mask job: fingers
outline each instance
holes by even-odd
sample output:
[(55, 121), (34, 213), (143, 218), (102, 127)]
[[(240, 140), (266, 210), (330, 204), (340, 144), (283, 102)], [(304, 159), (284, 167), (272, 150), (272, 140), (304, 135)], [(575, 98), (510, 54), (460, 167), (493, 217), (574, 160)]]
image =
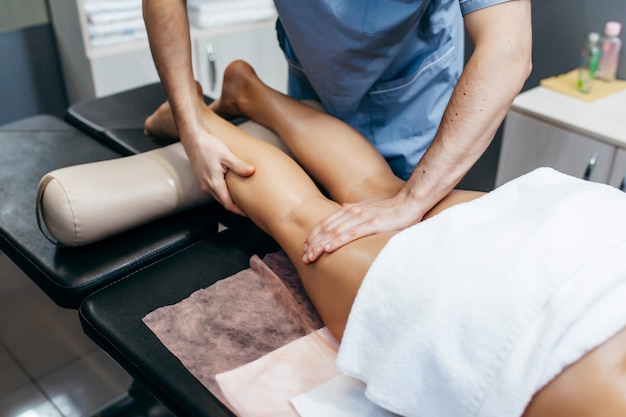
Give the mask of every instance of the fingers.
[(215, 181), (213, 184), (213, 192), (212, 194), (217, 201), (226, 209), (232, 212), (240, 215), (245, 217), (245, 215), (234, 202), (231, 197), (225, 181), (223, 175), (220, 180)]
[(251, 175), (256, 171), (254, 166), (243, 161), (239, 159), (231, 153), (232, 157), (228, 160), (226, 164), (225, 163), (227, 169), (242, 177), (247, 177)]
[(234, 213), (244, 216), (245, 215), (236, 205), (232, 199), (225, 180), (225, 176), (228, 171), (231, 171), (236, 174), (243, 177), (251, 176), (255, 171), (255, 167), (241, 160), (231, 153), (227, 155), (226, 161), (223, 163), (224, 169), (222, 175), (215, 184), (215, 191), (219, 196), (219, 200), (226, 209)]
[(198, 178), (202, 191), (212, 196), (226, 209), (234, 213), (245, 216), (242, 210), (237, 207), (230, 194), (225, 179), (226, 174), (230, 171), (240, 176), (245, 177), (252, 175), (255, 171), (255, 167), (243, 161), (234, 155), (226, 145), (214, 136), (209, 134), (201, 140), (196, 141), (191, 144), (194, 145), (188, 153), (191, 164)]
[(212, 194), (221, 205), (226, 209), (234, 213), (245, 216), (244, 212), (236, 205), (231, 196), (225, 180), (226, 174), (230, 171), (240, 176), (245, 177), (252, 175), (255, 171), (255, 167), (239, 159), (233, 154), (227, 151), (223, 156), (219, 169), (212, 177), (209, 186), (211, 190), (210, 194)]
[(303, 246), (303, 262), (308, 264), (314, 262), (325, 253), (331, 253), (348, 244), (358, 239), (375, 234), (401, 230), (412, 225), (422, 217), (410, 210), (410, 206), (416, 206), (410, 200), (400, 201), (395, 196), (390, 198), (377, 200), (369, 200), (358, 203), (344, 204), (341, 209), (320, 221), (308, 236)]
[(323, 253), (331, 253), (351, 242), (360, 238), (380, 232), (379, 222), (377, 218), (378, 214), (376, 210), (367, 209), (361, 205), (349, 204), (345, 204), (340, 210), (321, 221), (312, 231), (306, 240), (303, 249), (304, 253), (302, 259), (304, 263), (310, 263), (316, 261)]

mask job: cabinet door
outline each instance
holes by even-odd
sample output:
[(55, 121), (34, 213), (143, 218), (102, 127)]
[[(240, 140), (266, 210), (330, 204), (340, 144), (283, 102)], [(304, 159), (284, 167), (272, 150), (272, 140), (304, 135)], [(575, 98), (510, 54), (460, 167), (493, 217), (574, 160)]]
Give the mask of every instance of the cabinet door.
[(150, 50), (146, 47), (93, 58), (91, 64), (95, 96), (100, 97), (124, 91), (130, 89), (160, 81)]
[(609, 182), (609, 184), (619, 188), (626, 192), (626, 149), (619, 149), (616, 154), (615, 160), (613, 168)]
[(504, 132), (496, 181), (496, 186), (540, 167), (550, 167), (567, 174), (597, 182), (607, 183), (615, 151), (613, 146), (598, 141), (591, 138), (550, 124), (511, 110), (507, 116), (505, 123)]
[(254, 25), (238, 30), (232, 30), (221, 33), (203, 34), (199, 31), (194, 35), (193, 45), (194, 75), (201, 84), (206, 95), (216, 98), (220, 95), (224, 70), (229, 63), (237, 59), (242, 59), (251, 64), (259, 76), (265, 83), (282, 92), (286, 92), (287, 82), (287, 65), (277, 41), (273, 22), (260, 25)]

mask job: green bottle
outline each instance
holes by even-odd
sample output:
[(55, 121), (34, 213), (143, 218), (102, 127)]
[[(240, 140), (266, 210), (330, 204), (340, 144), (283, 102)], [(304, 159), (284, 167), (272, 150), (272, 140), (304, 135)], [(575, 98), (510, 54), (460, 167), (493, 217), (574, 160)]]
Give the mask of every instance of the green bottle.
[(587, 93), (591, 92), (591, 84), (596, 75), (601, 54), (599, 46), (600, 35), (596, 32), (591, 32), (588, 36), (587, 42), (581, 53), (579, 68), (577, 87), (580, 92)]

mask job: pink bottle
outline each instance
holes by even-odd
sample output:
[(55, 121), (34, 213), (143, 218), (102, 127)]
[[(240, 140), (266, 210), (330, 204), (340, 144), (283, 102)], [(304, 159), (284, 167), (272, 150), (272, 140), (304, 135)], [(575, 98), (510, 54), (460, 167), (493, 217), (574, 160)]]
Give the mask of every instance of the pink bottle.
[(621, 25), (619, 22), (611, 21), (606, 23), (605, 28), (605, 35), (602, 40), (601, 55), (597, 77), (606, 81), (612, 81), (616, 79), (617, 69), (619, 60), (619, 56), (622, 43), (620, 39)]

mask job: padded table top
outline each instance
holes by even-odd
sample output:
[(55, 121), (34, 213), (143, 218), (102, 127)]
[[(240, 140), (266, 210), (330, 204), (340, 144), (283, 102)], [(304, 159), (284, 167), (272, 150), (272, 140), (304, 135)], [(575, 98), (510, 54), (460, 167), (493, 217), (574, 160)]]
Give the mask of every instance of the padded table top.
[(66, 120), (124, 155), (130, 155), (148, 151), (174, 142), (165, 140), (156, 141), (144, 135), (143, 128), (145, 119), (156, 110), (158, 106), (166, 100), (166, 95), (160, 83), (155, 83), (119, 93), (77, 103), (69, 107), (66, 113)]
[[(145, 119), (150, 115), (167, 99), (161, 83), (154, 83), (148, 85), (103, 97), (92, 99), (77, 103), (69, 107), (66, 113), (66, 120), (124, 155), (129, 155), (147, 151), (173, 143), (173, 139), (162, 138), (157, 140), (145, 136), (143, 130)], [(237, 117), (230, 120), (233, 124), (238, 124), (247, 119), (241, 117)], [(212, 98), (204, 96), (206, 104), (213, 102)]]
[(218, 234), (205, 238), (194, 245), (135, 274), (98, 291), (85, 299), (79, 310), (81, 323), (86, 334), (123, 367), (134, 379), (142, 384), (161, 402), (178, 416), (209, 417), (220, 417), (233, 416), (184, 366), (160, 341), (142, 321), (144, 316), (162, 306), (174, 304), (186, 298), (194, 292), (249, 267), (249, 259), (254, 254), (261, 256), (279, 249), (275, 242), (251, 223), (242, 223)]
[(58, 247), (48, 241), (38, 229), (35, 208), (38, 183), (45, 173), (61, 167), (120, 157), (120, 154), (59, 119), (48, 114), (29, 118), (0, 127), (0, 249), (60, 306), (70, 308), (77, 308), (82, 300), (95, 290), (182, 249), (205, 236), (215, 233), (217, 229), (217, 220), (224, 210), (216, 203), (199, 207), (157, 221), (100, 242), (80, 248), (68, 248)]

